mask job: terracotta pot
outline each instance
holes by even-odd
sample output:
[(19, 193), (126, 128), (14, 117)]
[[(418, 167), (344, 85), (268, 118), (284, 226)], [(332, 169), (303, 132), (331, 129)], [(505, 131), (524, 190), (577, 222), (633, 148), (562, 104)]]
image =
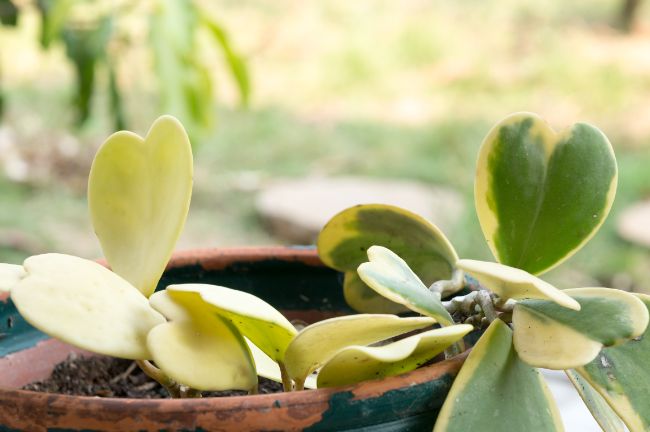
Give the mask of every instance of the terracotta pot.
[[(157, 431), (161, 430), (246, 431), (420, 431), (430, 431), (438, 411), (463, 360), (463, 356), (429, 366), (403, 375), (344, 387), (287, 393), (223, 398), (148, 400), (66, 396), (19, 390), (24, 384), (47, 377), (55, 365), (76, 349), (47, 337), (24, 322), (9, 299), (0, 296), (0, 430), (44, 431), (49, 430)], [(269, 247), (265, 248), (214, 249), (179, 253), (173, 257), (161, 281), (161, 287), (171, 283), (198, 282), (220, 284), (254, 293), (287, 312), (289, 316), (309, 321), (350, 312), (343, 299), (339, 274), (323, 266), (313, 249)]]

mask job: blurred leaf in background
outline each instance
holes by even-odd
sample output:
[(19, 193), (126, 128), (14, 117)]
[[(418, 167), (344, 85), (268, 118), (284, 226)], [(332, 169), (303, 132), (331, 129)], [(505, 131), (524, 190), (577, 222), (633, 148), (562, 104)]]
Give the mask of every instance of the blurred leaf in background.
[[(75, 72), (75, 93), (73, 99), (78, 126), (85, 124), (93, 112), (93, 97), (99, 85), (105, 85), (108, 96), (108, 107), (115, 129), (127, 128), (124, 98), (126, 91), (120, 84), (119, 61), (125, 50), (142, 46), (152, 54), (156, 87), (160, 105), (159, 111), (175, 115), (184, 123), (195, 138), (210, 130), (214, 124), (214, 102), (215, 74), (202, 59), (202, 51), (199, 46), (199, 35), (206, 34), (211, 46), (220, 50), (240, 95), (241, 106), (247, 106), (250, 94), (249, 74), (243, 57), (234, 49), (224, 28), (201, 8), (197, 0), (154, 0), (141, 4), (103, 0), (36, 0), (35, 4), (20, 2), (20, 8), (10, 0), (0, 0), (0, 21), (6, 26), (15, 26), (23, 10), (35, 6), (40, 18), (40, 44), (46, 51), (58, 43), (64, 44), (66, 55)], [(141, 40), (120, 33), (120, 24), (137, 14), (142, 14), (151, 18), (147, 21), (149, 37)], [(0, 92), (0, 116), (3, 100)], [(97, 79), (103, 75), (105, 80)]]

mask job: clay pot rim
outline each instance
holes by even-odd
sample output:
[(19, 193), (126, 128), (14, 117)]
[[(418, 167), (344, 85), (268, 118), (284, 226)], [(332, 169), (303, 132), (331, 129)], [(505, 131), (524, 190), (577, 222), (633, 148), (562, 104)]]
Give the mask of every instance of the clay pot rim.
[[(221, 410), (240, 410), (245, 400), (247, 408), (269, 408), (273, 406), (294, 406), (312, 404), (317, 401), (326, 402), (336, 393), (351, 393), (357, 398), (373, 397), (389, 390), (416, 385), (437, 379), (447, 374), (456, 375), (469, 353), (468, 349), (459, 355), (407, 373), (385, 378), (367, 381), (347, 386), (279, 393), (237, 396), (178, 399), (150, 399), (80, 396), (41, 392), (0, 387), (0, 394), (14, 398), (28, 398), (35, 402), (40, 400), (49, 404), (66, 405), (73, 401), (82, 401), (93, 406), (93, 409), (123, 409), (125, 404), (142, 408), (152, 408), (159, 412), (186, 411), (189, 404), (197, 411), (211, 411), (217, 407)], [(198, 265), (209, 270), (218, 270), (243, 261), (252, 262), (273, 260), (294, 261), (317, 267), (323, 266), (315, 248), (299, 246), (264, 246), (260, 247), (242, 247), (191, 249), (175, 252), (167, 265), (167, 270), (192, 265)], [(0, 300), (8, 297), (4, 292)], [(97, 260), (104, 265), (104, 260)]]

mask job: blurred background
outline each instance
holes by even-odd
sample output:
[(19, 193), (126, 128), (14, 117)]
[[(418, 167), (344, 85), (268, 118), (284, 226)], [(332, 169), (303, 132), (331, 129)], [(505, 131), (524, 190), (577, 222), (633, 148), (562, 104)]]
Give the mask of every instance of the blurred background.
[(463, 258), (490, 259), (473, 207), (473, 178), (478, 147), (491, 126), (512, 111), (536, 111), (558, 130), (581, 120), (597, 125), (609, 136), (617, 154), (620, 172), (618, 195), (608, 221), (592, 241), (564, 265), (544, 277), (561, 287), (600, 285), (650, 292), (650, 217), (643, 202), (650, 197), (650, 3), (636, 0), (581, 0), (403, 1), (193, 0), (0, 0), (0, 262), (19, 262), (30, 254), (56, 250), (95, 259), (102, 254), (90, 227), (85, 198), (86, 178), (96, 148), (115, 129), (127, 128), (143, 135), (156, 117), (167, 112), (181, 118), (192, 138), (195, 156), (195, 188), (189, 218), (179, 248), (313, 242), (315, 227), (330, 215), (327, 197), (338, 204), (368, 200), (392, 201), (423, 212), (441, 224)]

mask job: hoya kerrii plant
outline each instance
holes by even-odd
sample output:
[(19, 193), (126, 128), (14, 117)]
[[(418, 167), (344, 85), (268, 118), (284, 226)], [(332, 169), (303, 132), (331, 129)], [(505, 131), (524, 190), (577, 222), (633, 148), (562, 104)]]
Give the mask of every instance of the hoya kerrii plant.
[[(80, 348), (100, 354), (135, 360), (143, 371), (161, 384), (175, 397), (197, 397), (207, 390), (245, 390), (256, 393), (259, 375), (281, 382), (287, 391), (336, 385), (396, 374), (413, 369), (445, 350), (473, 329), (467, 323), (434, 329), (435, 316), (400, 317), (390, 314), (364, 314), (328, 319), (298, 330), (279, 312), (263, 300), (244, 292), (224, 287), (202, 284), (171, 285), (155, 292), (185, 222), (191, 198), (193, 167), (191, 145), (182, 125), (173, 117), (165, 116), (157, 120), (144, 138), (130, 132), (117, 132), (106, 140), (98, 151), (91, 168), (88, 185), (88, 199), (91, 221), (111, 270), (96, 262), (69, 255), (53, 253), (28, 257), (22, 265), (0, 264), (0, 290), (7, 291), (24, 319), (42, 332)], [(358, 358), (368, 358), (367, 367), (359, 369)], [(322, 373), (316, 378), (313, 372), (319, 369)]]
[[(650, 431), (650, 368), (650, 338), (647, 334), (650, 296), (605, 288), (575, 288), (560, 290), (537, 277), (575, 254), (596, 232), (610, 211), (617, 184), (617, 167), (612, 147), (602, 131), (581, 122), (557, 134), (535, 114), (519, 113), (507, 117), (490, 131), (480, 148), (475, 179), (475, 206), (483, 233), (498, 263), (461, 259), (439, 229), (422, 218), (403, 209), (385, 205), (360, 205), (341, 212), (325, 226), (318, 240), (319, 254), (327, 264), (345, 273), (344, 294), (351, 306), (366, 313), (412, 311), (435, 318), (444, 329), (465, 322), (484, 330), (465, 361), (438, 416), (434, 431), (498, 431), (505, 430), (558, 431), (563, 429), (558, 409), (537, 367), (565, 371), (600, 426), (607, 432), (623, 431), (625, 423), (631, 432)], [(364, 374), (362, 365), (350, 361), (350, 373)], [(453, 294), (458, 294), (449, 301), (440, 300)]]

